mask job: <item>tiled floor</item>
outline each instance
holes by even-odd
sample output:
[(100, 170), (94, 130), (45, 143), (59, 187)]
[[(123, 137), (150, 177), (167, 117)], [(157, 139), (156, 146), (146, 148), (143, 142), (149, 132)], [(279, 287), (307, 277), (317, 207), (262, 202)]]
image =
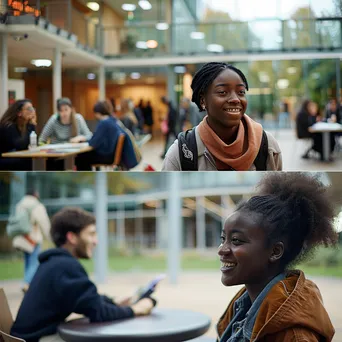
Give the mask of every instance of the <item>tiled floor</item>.
[[(317, 159), (302, 159), (301, 156), (307, 148), (307, 142), (297, 139), (293, 130), (287, 129), (288, 130), (283, 129), (276, 131), (269, 131), (274, 135), (278, 142), (282, 152), (283, 158), (283, 171), (342, 171), (342, 152), (338, 153), (335, 158), (335, 161), (330, 163), (322, 162)], [(161, 138), (155, 138), (143, 146), (142, 151), (143, 160), (133, 171), (142, 171), (146, 166), (148, 164), (152, 165), (157, 171), (160, 171), (162, 166), (162, 160), (160, 157), (163, 151), (164, 145), (164, 140)]]
[[(195, 271), (182, 273), (179, 279), (178, 285), (170, 285), (167, 279), (160, 284), (155, 296), (158, 301), (158, 307), (163, 308), (174, 308), (191, 310), (204, 313), (211, 317), (212, 325), (206, 336), (216, 337), (215, 328), (215, 323), (223, 312), (231, 299), (237, 291), (239, 287), (225, 287), (221, 284), (220, 277), (220, 270), (216, 271), (205, 271), (201, 272)], [(329, 314), (336, 331), (334, 341), (338, 342), (342, 342), (342, 298), (341, 293), (342, 283), (342, 279), (310, 277), (318, 286), (322, 294), (325, 306)], [(124, 297), (133, 293), (139, 287), (145, 284), (153, 278), (156, 274), (135, 272), (136, 273), (117, 273), (109, 276), (107, 283), (98, 286), (100, 292), (111, 296)], [(10, 304), (12, 314), (16, 315), (22, 296), (20, 289), (20, 282), (16, 281), (0, 282), (0, 287), (4, 288)]]

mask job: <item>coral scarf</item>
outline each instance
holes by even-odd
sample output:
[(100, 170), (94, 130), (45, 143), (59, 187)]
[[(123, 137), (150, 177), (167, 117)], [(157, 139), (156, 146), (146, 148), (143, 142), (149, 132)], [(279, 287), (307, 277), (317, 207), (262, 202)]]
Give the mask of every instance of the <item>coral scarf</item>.
[(216, 162), (217, 170), (228, 170), (232, 168), (237, 171), (246, 171), (250, 169), (259, 151), (262, 138), (263, 130), (262, 126), (258, 123), (254, 121), (245, 114), (242, 119), (238, 128), (238, 131), (236, 139), (233, 143), (228, 145), (224, 143), (212, 129), (207, 122), (207, 116), (198, 126), (198, 132), (205, 146), (213, 156)]

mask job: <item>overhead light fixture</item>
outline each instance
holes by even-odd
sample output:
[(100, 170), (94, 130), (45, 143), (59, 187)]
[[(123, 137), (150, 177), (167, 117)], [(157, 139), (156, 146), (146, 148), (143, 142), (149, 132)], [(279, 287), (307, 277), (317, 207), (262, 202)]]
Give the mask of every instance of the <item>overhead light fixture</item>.
[(121, 8), (125, 11), (129, 12), (137, 10), (136, 9), (136, 5), (132, 4), (130, 4), (124, 3), (126, 4), (123, 4)]
[(136, 43), (136, 47), (140, 49), (148, 49), (147, 43), (144, 41), (139, 41), (137, 42)]
[(93, 73), (88, 73), (87, 78), (89, 80), (94, 80), (96, 77), (97, 76)]
[(161, 22), (156, 24), (156, 29), (159, 30), (168, 30), (169, 26), (169, 24), (164, 22)]
[(137, 72), (133, 72), (133, 74), (132, 72), (130, 76), (131, 78), (132, 79), (140, 79), (141, 78), (141, 74)]
[(147, 47), (151, 49), (157, 48), (158, 46), (158, 42), (155, 40), (148, 40), (146, 43)]
[(112, 79), (115, 80), (125, 80), (126, 78), (126, 74), (123, 72), (113, 72), (112, 75)]
[(224, 51), (224, 47), (222, 45), (216, 44), (210, 44), (207, 46), (207, 50), (210, 52), (215, 52), (220, 53)]
[(197, 40), (201, 40), (205, 38), (205, 33), (201, 32), (191, 32), (190, 36), (191, 38), (192, 39)]
[(35, 65), (37, 67), (50, 67), (52, 65), (52, 61), (48, 59), (37, 59), (35, 60), (31, 60), (31, 64)]
[(288, 69), (287, 67), (287, 72), (290, 74), (295, 74), (297, 72), (297, 68), (295, 67), (289, 67)]
[(140, 0), (138, 3), (140, 7), (144, 10), (151, 10), (152, 8), (152, 7), (151, 3), (147, 0)]
[(288, 87), (290, 83), (288, 79), (280, 79), (277, 81), (277, 85), (279, 89), (284, 89), (288, 88)]
[(98, 10), (99, 12), (100, 6), (97, 2), (88, 2), (87, 5), (87, 7), (93, 11), (97, 12)]
[(184, 74), (186, 71), (186, 67), (184, 66), (175, 66), (174, 68), (174, 72), (178, 74)]
[(28, 68), (24, 67), (15, 67), (14, 70), (14, 72), (18, 73), (22, 73), (27, 72)]

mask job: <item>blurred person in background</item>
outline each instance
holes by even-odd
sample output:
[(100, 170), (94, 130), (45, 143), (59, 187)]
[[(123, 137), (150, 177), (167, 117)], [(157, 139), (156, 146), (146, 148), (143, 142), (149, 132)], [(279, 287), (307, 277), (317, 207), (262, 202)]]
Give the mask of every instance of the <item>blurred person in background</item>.
[(181, 126), (183, 131), (187, 131), (186, 130), (196, 126), (202, 121), (206, 114), (206, 112), (205, 111), (201, 113), (196, 105), (189, 99), (185, 97), (184, 96), (181, 100), (181, 109), (183, 113), (182, 114), (184, 115), (180, 115)]
[(151, 105), (151, 101), (149, 100), (148, 100), (144, 111), (145, 125), (147, 125), (148, 129), (148, 133), (151, 134), (152, 134), (152, 128), (154, 123), (153, 116), (153, 109)]
[(306, 174), (269, 172), (261, 181), (255, 195), (247, 201), (240, 203), (234, 213), (228, 217), (225, 223), (218, 252), (221, 263), (221, 281), (224, 286), (245, 285), (230, 302), (226, 310), (216, 325), (220, 342), (255, 341), (275, 342), (292, 341), (332, 341), (335, 331), (323, 303), (321, 294), (315, 283), (307, 279), (301, 270), (295, 270), (293, 267), (307, 258), (319, 247), (335, 246), (339, 240), (334, 225), (334, 208), (326, 188), (318, 179)]
[(39, 265), (38, 256), (40, 252), (43, 239), (50, 240), (50, 221), (45, 206), (39, 201), (39, 192), (33, 189), (29, 189), (24, 197), (17, 203), (15, 210), (15, 215), (18, 216), (23, 210), (28, 212), (27, 218), (30, 222), (24, 222), (31, 227), (30, 232), (27, 234), (15, 236), (13, 240), (13, 247), (24, 253), (25, 266), (24, 269), (24, 285), (22, 289), (24, 293), (26, 293), (32, 281), (34, 275)]
[(206, 111), (207, 115), (199, 124), (187, 133), (182, 132), (166, 154), (162, 169), (164, 171), (241, 171), (282, 170), (281, 152), (277, 142), (271, 134), (263, 130), (262, 125), (254, 121), (246, 114), (248, 82), (242, 71), (231, 65), (224, 63), (212, 62), (204, 65), (195, 75), (192, 81), (191, 87), (193, 91), (192, 100), (200, 112)]
[(177, 134), (176, 132), (177, 116), (177, 112), (172, 103), (165, 95), (161, 99), (162, 103), (166, 105), (167, 107), (167, 115), (166, 117), (162, 123), (163, 128), (162, 129), (163, 133), (165, 136), (165, 145), (163, 154), (161, 156), (162, 159), (164, 159), (169, 146), (169, 141), (172, 137), (176, 138)]
[(89, 141), (89, 146), (94, 147), (93, 151), (80, 154), (76, 157), (76, 165), (78, 171), (91, 171), (92, 165), (99, 164), (105, 164), (109, 165), (113, 164), (115, 152), (119, 135), (121, 134), (125, 134), (125, 138), (122, 152), (121, 165), (124, 169), (128, 170), (136, 166), (140, 162), (141, 158), (140, 152), (135, 145), (134, 138), (126, 127), (122, 123), (120, 124), (118, 119), (114, 116), (113, 109), (110, 102), (106, 101), (100, 101), (95, 104), (93, 109), (95, 117), (98, 121), (98, 123), (94, 134)]
[(337, 102), (336, 99), (331, 99), (326, 107), (325, 116), (326, 121), (334, 123), (339, 123), (341, 122), (341, 118), (340, 107), (339, 107)]
[(56, 248), (48, 250), (39, 255), (40, 265), (28, 290), (22, 302), (17, 316), (11, 330), (11, 335), (21, 338), (28, 342), (52, 342), (63, 341), (57, 334), (57, 327), (72, 313), (77, 313), (86, 316), (91, 323), (112, 321), (150, 314), (156, 302), (153, 298), (144, 298), (133, 305), (131, 297), (116, 301), (111, 298), (99, 294), (95, 285), (89, 278), (79, 259), (92, 259), (94, 249), (97, 244), (96, 219), (93, 215), (79, 208), (64, 208), (54, 215), (51, 226), (51, 236)]
[(31, 101), (27, 99), (17, 101), (9, 107), (3, 115), (0, 120), (0, 170), (28, 171), (32, 171), (32, 160), (29, 158), (7, 158), (1, 157), (2, 153), (25, 150), (29, 149), (30, 139), (30, 134), (36, 131), (37, 121), (36, 112)]
[(139, 134), (143, 134), (144, 130), (144, 124), (145, 120), (144, 115), (145, 108), (143, 104), (143, 100), (140, 100), (139, 104), (136, 106), (135, 107), (134, 102), (135, 101), (131, 100), (131, 106), (138, 122), (137, 129), (137, 133)]
[(123, 99), (121, 102), (121, 120), (125, 127), (129, 129), (134, 136), (137, 132), (138, 126), (138, 120), (134, 112), (134, 104), (132, 100), (128, 99)]
[(92, 133), (89, 129), (82, 115), (76, 112), (72, 105), (72, 102), (67, 98), (62, 98), (57, 100), (57, 113), (53, 114), (45, 125), (39, 138), (39, 143), (42, 144), (50, 143), (53, 144), (64, 143), (68, 142), (75, 143), (85, 142), (92, 137)]

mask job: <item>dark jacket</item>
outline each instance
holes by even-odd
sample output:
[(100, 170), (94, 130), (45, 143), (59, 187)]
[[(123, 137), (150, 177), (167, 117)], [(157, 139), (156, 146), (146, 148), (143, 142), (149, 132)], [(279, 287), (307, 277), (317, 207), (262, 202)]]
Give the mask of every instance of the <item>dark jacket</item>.
[(17, 317), (11, 330), (12, 335), (24, 339), (28, 342), (36, 342), (43, 336), (51, 335), (56, 333), (58, 325), (64, 321), (71, 313), (75, 313), (84, 315), (90, 319), (90, 322), (102, 322), (133, 317), (134, 313), (130, 307), (121, 307), (116, 305), (107, 297), (99, 295), (95, 285), (90, 280), (85, 270), (78, 260), (71, 255), (68, 251), (62, 248), (57, 248), (43, 252), (39, 257), (40, 265), (34, 277), (19, 309)]
[(316, 117), (314, 117), (310, 115), (305, 111), (301, 111), (297, 114), (296, 121), (297, 136), (299, 140), (300, 139), (311, 138), (312, 134), (308, 131), (309, 127), (313, 125), (316, 121)]

